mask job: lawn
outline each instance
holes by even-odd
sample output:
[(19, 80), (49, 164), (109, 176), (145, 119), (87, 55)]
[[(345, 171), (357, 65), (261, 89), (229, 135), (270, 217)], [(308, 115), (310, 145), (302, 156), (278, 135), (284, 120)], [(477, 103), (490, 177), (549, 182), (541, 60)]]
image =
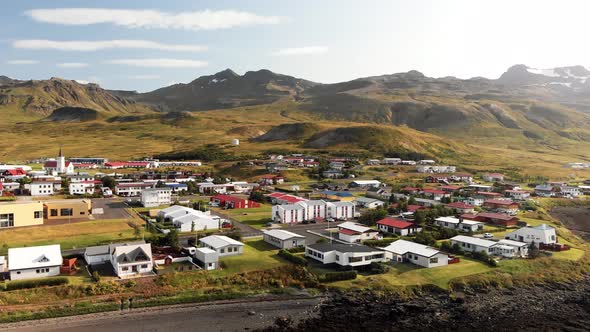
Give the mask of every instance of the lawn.
[(261, 229), (266, 226), (264, 225), (271, 221), (272, 206), (268, 204), (262, 204), (260, 208), (240, 209), (233, 209), (221, 211), (221, 213), (227, 214), (232, 218), (238, 221), (251, 226), (257, 229)]
[(244, 251), (242, 255), (233, 256), (221, 258), (220, 261), (226, 267), (221, 270), (211, 271), (209, 272), (215, 274), (229, 275), (237, 273), (269, 269), (288, 263), (279, 257), (278, 256), (278, 249), (265, 242), (262, 240), (252, 240), (250, 241), (245, 241)]
[(134, 230), (127, 224), (128, 220), (117, 219), (115, 220), (105, 220), (87, 221), (68, 224), (41, 226), (6, 229), (0, 231), (0, 253), (6, 253), (9, 247), (14, 247), (31, 246), (53, 244), (61, 244), (61, 249), (81, 248), (94, 245), (113, 242), (130, 240), (134, 239)]

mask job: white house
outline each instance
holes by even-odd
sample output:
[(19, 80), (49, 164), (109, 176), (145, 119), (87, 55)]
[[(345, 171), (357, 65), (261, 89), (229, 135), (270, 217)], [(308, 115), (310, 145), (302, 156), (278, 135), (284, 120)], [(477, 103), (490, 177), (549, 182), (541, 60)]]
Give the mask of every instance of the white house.
[(428, 268), (448, 265), (448, 255), (434, 248), (414, 242), (403, 240), (396, 240), (386, 247), (382, 248), (386, 253), (386, 257), (391, 260), (399, 263), (404, 262), (408, 262)]
[(351, 243), (360, 243), (365, 240), (376, 239), (380, 233), (378, 231), (360, 224), (352, 222), (345, 222), (337, 225), (339, 233), (338, 234), (338, 238), (343, 241)]
[(487, 182), (500, 182), (504, 181), (504, 175), (500, 173), (486, 173), (482, 175), (482, 179)]
[(450, 239), (452, 245), (458, 244), (465, 252), (484, 252), (490, 255), (493, 254), (494, 250), (493, 247), (498, 243), (493, 241), (487, 240), (480, 238), (473, 237), (461, 235), (458, 235)]
[(397, 165), (401, 163), (401, 158), (383, 158), (382, 163), (386, 165)]
[(422, 173), (453, 173), (457, 170), (455, 166), (449, 166), (437, 165), (439, 166), (431, 165), (420, 165), (416, 167), (417, 172)]
[(528, 244), (523, 242), (516, 241), (505, 239), (501, 239), (503, 240), (498, 241), (496, 246), (494, 248), (494, 254), (503, 256), (504, 257), (514, 258), (517, 257), (524, 257), (528, 256)]
[(87, 181), (71, 182), (69, 185), (69, 193), (72, 195), (79, 195), (90, 194), (90, 195), (94, 194), (96, 185), (102, 183), (99, 181), (89, 180), (91, 181)]
[(441, 227), (452, 229), (465, 232), (474, 232), (483, 230), (484, 224), (481, 222), (471, 220), (461, 219), (453, 217), (447, 217), (439, 217), (434, 220), (434, 224)]
[(150, 188), (144, 189), (141, 193), (141, 202), (142, 206), (147, 207), (155, 207), (163, 205), (169, 205), (173, 202), (171, 200), (172, 194), (172, 190), (169, 188)]
[(301, 235), (291, 232), (285, 230), (277, 229), (272, 229), (270, 230), (263, 230), (263, 235), (264, 241), (272, 245), (282, 249), (286, 249), (305, 246), (305, 237)]
[(194, 231), (218, 229), (221, 227), (221, 218), (217, 216), (211, 215), (210, 211), (204, 212), (186, 207), (175, 205), (170, 207), (163, 209), (158, 212), (158, 216), (163, 219), (172, 222), (179, 232), (190, 232)]
[(387, 217), (376, 222), (379, 231), (386, 233), (395, 234), (405, 236), (419, 232), (423, 229), (414, 223), (399, 219)]
[(384, 251), (379, 250), (363, 245), (351, 245), (336, 243), (317, 243), (306, 246), (305, 256), (311, 258), (324, 264), (337, 264), (343, 266), (349, 266), (353, 267), (369, 265), (373, 262), (383, 262), (386, 260)]
[(355, 201), (356, 205), (362, 208), (374, 209), (383, 206), (385, 203), (383, 201), (373, 198), (363, 197), (359, 197), (355, 199)]
[(543, 244), (552, 244), (557, 243), (557, 238), (555, 228), (549, 226), (545, 224), (534, 227), (524, 227), (512, 232), (505, 235), (505, 239), (529, 243), (529, 244), (534, 242), (536, 245)]
[(505, 196), (509, 197), (515, 200), (526, 200), (530, 198), (530, 192), (522, 190), (505, 190), (504, 192)]
[(153, 267), (153, 261), (152, 257), (151, 244), (140, 241), (139, 242), (121, 243), (116, 243), (108, 245), (90, 247), (86, 248), (84, 255), (85, 262), (90, 265), (97, 265), (106, 263), (110, 263), (115, 274), (121, 278), (126, 278), (149, 274), (151, 274)]
[(133, 183), (120, 183), (115, 186), (115, 194), (119, 196), (131, 197), (135, 196), (139, 196), (143, 190), (154, 187), (154, 184), (141, 182), (137, 182)]
[(214, 250), (206, 247), (196, 248), (194, 255), (194, 258), (199, 262), (201, 267), (206, 270), (213, 270), (219, 268), (219, 262), (218, 264), (219, 257), (218, 253)]
[(53, 245), (31, 247), (11, 248), (8, 249), (8, 267), (11, 280), (20, 280), (56, 276), (60, 274), (60, 267), (63, 261), (61, 253), (61, 249), (59, 244)]
[(382, 185), (381, 181), (375, 180), (354, 180), (356, 181), (352, 181), (349, 185), (349, 187), (354, 188), (362, 188), (381, 187)]
[(30, 184), (30, 190), (31, 196), (46, 196), (53, 195), (54, 193), (54, 186), (52, 182), (47, 182), (43, 181), (41, 182), (34, 182)]
[(199, 239), (200, 247), (210, 248), (216, 252), (220, 258), (221, 257), (239, 255), (243, 254), (244, 244), (238, 241), (233, 239), (226, 236), (218, 235), (212, 235)]
[(353, 218), (355, 214), (355, 204), (352, 202), (326, 202), (322, 200), (312, 200), (310, 201), (300, 201), (294, 204), (276, 205), (272, 207), (272, 220), (276, 222), (285, 223), (299, 223), (307, 221), (330, 218), (341, 220), (348, 220)]

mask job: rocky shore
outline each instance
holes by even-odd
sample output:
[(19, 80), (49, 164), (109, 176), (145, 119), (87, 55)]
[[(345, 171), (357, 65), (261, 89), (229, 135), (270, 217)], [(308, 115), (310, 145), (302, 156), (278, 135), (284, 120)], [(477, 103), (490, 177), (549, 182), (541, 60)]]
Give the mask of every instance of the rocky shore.
[(276, 321), (275, 325), (262, 331), (588, 331), (590, 327), (590, 276), (581, 282), (562, 284), (552, 284), (510, 289), (491, 289), (484, 292), (467, 290), (463, 293), (451, 295), (442, 291), (429, 291), (407, 300), (394, 296), (376, 296), (369, 292), (341, 294), (335, 294), (320, 307), (318, 315), (309, 318), (299, 323), (292, 323), (287, 319)]

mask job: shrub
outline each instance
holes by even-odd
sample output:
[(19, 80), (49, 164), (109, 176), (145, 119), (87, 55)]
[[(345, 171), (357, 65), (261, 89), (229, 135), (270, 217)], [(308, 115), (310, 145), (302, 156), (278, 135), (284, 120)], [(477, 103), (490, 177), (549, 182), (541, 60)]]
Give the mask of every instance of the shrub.
[(357, 272), (353, 270), (349, 271), (335, 272), (329, 272), (324, 275), (320, 279), (321, 282), (329, 282), (347, 280), (351, 280), (356, 279), (357, 275)]
[(56, 277), (52, 278), (36, 279), (26, 280), (12, 281), (4, 285), (4, 289), (7, 291), (22, 289), (26, 289), (39, 287), (44, 286), (53, 286), (64, 285), (69, 283), (69, 279), (65, 277)]
[(281, 257), (297, 265), (306, 266), (309, 262), (303, 257), (295, 255), (288, 251), (284, 249), (281, 249), (278, 254)]
[(374, 274), (381, 274), (386, 273), (390, 270), (389, 266), (383, 263), (376, 262), (372, 262), (370, 265), (370, 272)]
[(286, 250), (291, 253), (300, 253), (305, 252), (305, 247), (301, 246), (297, 247), (295, 247), (287, 249)]
[(100, 282), (101, 278), (100, 273), (99, 275), (98, 271), (93, 271), (92, 274), (92, 279), (96, 282)]
[(383, 247), (387, 246), (396, 240), (398, 239), (396, 238), (385, 238), (381, 240), (367, 240), (363, 242), (363, 244), (368, 246), (375, 247)]

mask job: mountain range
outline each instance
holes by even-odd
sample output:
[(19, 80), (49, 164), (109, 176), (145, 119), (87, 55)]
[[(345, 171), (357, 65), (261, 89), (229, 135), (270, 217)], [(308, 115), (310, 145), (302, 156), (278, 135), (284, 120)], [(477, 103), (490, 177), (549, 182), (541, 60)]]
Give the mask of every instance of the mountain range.
[[(371, 146), (371, 137), (389, 132), (396, 140), (409, 140), (405, 146), (416, 149), (438, 138), (450, 139), (460, 144), (493, 140), (497, 144), (512, 145), (519, 148), (533, 146), (556, 149), (573, 142), (584, 144), (590, 140), (590, 71), (582, 66), (563, 67), (543, 70), (515, 64), (497, 79), (476, 78), (462, 79), (452, 77), (430, 78), (417, 71), (361, 78), (334, 84), (322, 84), (265, 70), (250, 71), (241, 76), (228, 69), (212, 75), (202, 76), (189, 83), (172, 85), (148, 92), (106, 90), (95, 84), (82, 84), (75, 81), (53, 78), (46, 80), (16, 80), (0, 75), (0, 112), (19, 123), (41, 123), (86, 122), (106, 128), (118, 125), (145, 133), (156, 121), (158, 125), (197, 129), (204, 124), (203, 119), (215, 119), (216, 125), (228, 127), (226, 134), (252, 140), (252, 144), (269, 144), (280, 141), (299, 144), (300, 148), (328, 148), (361, 142), (364, 147)], [(419, 144), (390, 130), (404, 130), (404, 126), (414, 131), (415, 138), (422, 132), (435, 136), (422, 136)], [(235, 113), (258, 119), (227, 122), (227, 116)], [(382, 139), (373, 139), (379, 145), (389, 145)], [(441, 147), (440, 151), (447, 149), (464, 149), (456, 147)], [(292, 126), (299, 123), (305, 131)], [(12, 126), (9, 120), (4, 126)]]

